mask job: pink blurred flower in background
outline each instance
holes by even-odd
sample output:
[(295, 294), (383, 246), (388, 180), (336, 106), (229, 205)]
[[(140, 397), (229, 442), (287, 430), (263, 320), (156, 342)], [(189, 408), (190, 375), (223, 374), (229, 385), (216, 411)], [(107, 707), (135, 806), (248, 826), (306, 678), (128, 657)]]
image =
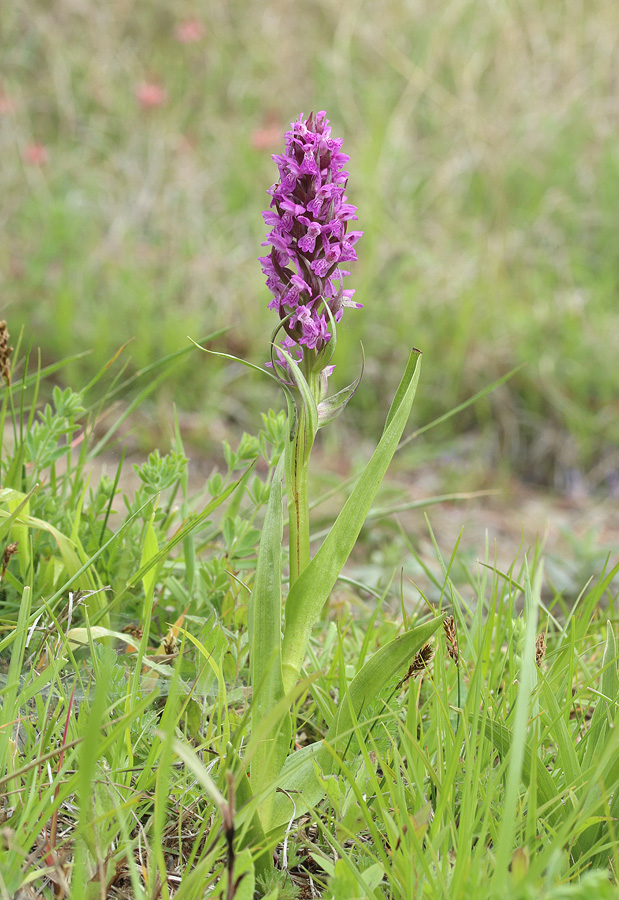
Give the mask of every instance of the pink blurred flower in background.
[(260, 151), (272, 149), (278, 144), (281, 139), (281, 127), (275, 126), (267, 126), (254, 130), (251, 135), (251, 143), (253, 148)]
[(204, 37), (205, 31), (203, 23), (196, 19), (188, 19), (178, 23), (174, 31), (175, 37), (179, 42), (184, 44), (197, 43)]
[(144, 109), (156, 108), (164, 105), (167, 100), (167, 92), (160, 84), (153, 82), (142, 82), (136, 87), (135, 94), (137, 100), (140, 106)]
[(33, 143), (26, 146), (22, 152), (22, 158), (25, 164), (32, 166), (44, 166), (49, 160), (49, 155), (47, 147), (41, 143)]
[(281, 140), (281, 115), (278, 111), (269, 109), (264, 113), (260, 127), (253, 130), (251, 134), (251, 143), (253, 148), (260, 151), (279, 148)]
[(8, 115), (16, 111), (16, 104), (14, 100), (0, 87), (0, 115)]

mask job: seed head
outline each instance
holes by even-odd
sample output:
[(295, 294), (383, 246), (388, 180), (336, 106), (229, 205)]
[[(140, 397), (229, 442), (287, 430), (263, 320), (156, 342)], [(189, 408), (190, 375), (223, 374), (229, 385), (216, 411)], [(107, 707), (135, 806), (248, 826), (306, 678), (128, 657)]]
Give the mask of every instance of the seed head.
[(2, 563), (2, 567), (0, 575), (0, 582), (3, 580), (10, 560), (13, 555), (18, 552), (18, 545), (16, 541), (7, 545), (6, 546), (3, 554)]
[(434, 649), (428, 642), (416, 653), (406, 674), (396, 687), (399, 688), (412, 677), (426, 670), (434, 655)]
[(457, 665), (459, 664), (459, 651), (454, 617), (451, 615), (446, 617), (443, 623), (443, 628), (445, 633), (447, 650), (448, 654)]
[(9, 362), (9, 358), (14, 348), (9, 345), (9, 334), (6, 321), (2, 320), (0, 323), (0, 373), (9, 387), (11, 383), (11, 378)]
[(542, 669), (542, 666), (546, 651), (546, 639), (544, 633), (540, 633), (536, 638), (535, 651), (535, 660), (538, 667)]

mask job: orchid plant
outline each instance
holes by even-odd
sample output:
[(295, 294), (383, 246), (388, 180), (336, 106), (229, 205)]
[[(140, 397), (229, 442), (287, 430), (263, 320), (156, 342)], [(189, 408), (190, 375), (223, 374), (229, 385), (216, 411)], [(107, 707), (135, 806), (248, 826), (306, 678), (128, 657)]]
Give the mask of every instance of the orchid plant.
[[(253, 694), (251, 709), (250, 777), (237, 780), (237, 796), (253, 814), (246, 838), (259, 851), (255, 860), (260, 869), (273, 865), (269, 850), (293, 818), (318, 803), (324, 794), (324, 777), (333, 771), (338, 753), (367, 716), (366, 699), (379, 693), (415, 655), (443, 620), (437, 617), (405, 633), (378, 650), (354, 677), (323, 741), (293, 751), (293, 705), (311, 681), (302, 673), (312, 631), (352, 550), (408, 420), (418, 384), (421, 354), (414, 348), (390, 408), (379, 444), (321, 546), (312, 557), (310, 542), (308, 477), (311, 452), (318, 429), (335, 420), (355, 393), (361, 376), (332, 397), (327, 395), (338, 328), (345, 308), (360, 308), (352, 289), (344, 288), (345, 266), (356, 259), (355, 246), (363, 232), (348, 229), (358, 210), (346, 198), (348, 156), (342, 152), (342, 139), (333, 138), (325, 111), (294, 122), (285, 137), (285, 153), (273, 157), (279, 169), (279, 181), (270, 188), (271, 206), (263, 215), (270, 230), (264, 245), (271, 249), (260, 261), (272, 296), (269, 306), (280, 318), (272, 337), (269, 370), (284, 390), (289, 408), (286, 448), (273, 480), (258, 554), (256, 575), (248, 612), (250, 675)], [(284, 489), (287, 497), (289, 581), (285, 604), (283, 571), (285, 560), (283, 502)]]

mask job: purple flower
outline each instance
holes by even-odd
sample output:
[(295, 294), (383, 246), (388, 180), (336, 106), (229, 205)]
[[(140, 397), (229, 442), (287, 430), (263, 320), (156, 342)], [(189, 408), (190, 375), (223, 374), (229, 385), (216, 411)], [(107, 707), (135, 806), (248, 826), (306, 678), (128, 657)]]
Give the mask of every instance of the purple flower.
[[(327, 114), (323, 111), (304, 120), (302, 114), (285, 135), (286, 153), (272, 156), (278, 167), (280, 179), (268, 192), (271, 197), (270, 209), (262, 214), (270, 230), (263, 245), (271, 248), (269, 254), (260, 260), (267, 285), (273, 296), (268, 306), (279, 313), (286, 335), (281, 345), (288, 353), (295, 349), (303, 357), (303, 347), (318, 353), (331, 338), (332, 322), (340, 322), (344, 307), (360, 308), (361, 304), (351, 300), (355, 290), (343, 288), (343, 278), (350, 273), (340, 268), (341, 263), (357, 260), (354, 246), (362, 231), (347, 232), (348, 222), (357, 219), (356, 209), (345, 196), (348, 174), (343, 168), (350, 158), (341, 151), (342, 140), (332, 138)], [(278, 354), (280, 363), (286, 359)]]

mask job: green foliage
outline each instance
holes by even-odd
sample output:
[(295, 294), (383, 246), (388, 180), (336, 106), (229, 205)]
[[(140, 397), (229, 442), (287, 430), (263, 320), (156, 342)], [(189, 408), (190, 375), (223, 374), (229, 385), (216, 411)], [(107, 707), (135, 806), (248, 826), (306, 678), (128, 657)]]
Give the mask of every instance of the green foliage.
[(179, 483), (186, 469), (187, 459), (179, 453), (173, 452), (160, 457), (159, 451), (155, 450), (149, 455), (148, 459), (142, 466), (134, 465), (134, 469), (143, 484), (143, 491), (145, 496), (157, 494)]
[[(277, 647), (282, 625), (281, 594), (286, 560), (267, 559), (258, 544), (281, 550), (283, 529), (282, 477), (286, 419), (269, 411), (258, 434), (224, 450), (224, 463), (196, 496), (188, 492), (188, 461), (178, 427), (171, 434), (169, 452), (154, 454), (141, 469), (140, 505), (123, 491), (121, 468), (92, 485), (86, 464), (105, 443), (92, 426), (103, 407), (85, 390), (53, 392), (49, 411), (38, 405), (43, 374), (19, 358), (20, 375), (2, 394), (0, 533), (5, 551), (0, 604), (0, 896), (11, 898), (32, 885), (48, 900), (55, 896), (98, 897), (104, 884), (145, 900), (165, 885), (169, 896), (186, 900), (222, 895), (231, 879), (238, 897), (300, 897), (312, 891), (326, 898), (465, 900), (473, 896), (518, 900), (611, 900), (619, 890), (619, 812), (619, 662), (616, 628), (618, 566), (605, 566), (570, 607), (553, 590), (535, 553), (500, 572), (487, 556), (460, 588), (452, 576), (458, 562), (457, 546), (445, 561), (437, 537), (426, 602), (407, 610), (396, 581), (383, 574), (384, 592), (366, 582), (354, 616), (312, 611), (303, 676), (288, 693), (268, 654), (251, 654), (252, 647)], [(393, 445), (416, 384), (412, 365), (387, 419)], [(363, 474), (350, 490), (353, 532), (371, 502)], [(344, 564), (349, 539), (343, 539), (345, 515), (330, 526), (339, 541), (328, 567)], [(38, 424), (35, 457), (27, 447), (28, 424)], [(110, 393), (108, 368), (92, 386)], [(419, 565), (412, 546), (400, 566)], [(447, 612), (454, 616), (452, 642), (447, 641)], [(38, 488), (31, 480), (34, 459), (38, 459)], [(276, 867), (265, 865), (274, 849)]]

